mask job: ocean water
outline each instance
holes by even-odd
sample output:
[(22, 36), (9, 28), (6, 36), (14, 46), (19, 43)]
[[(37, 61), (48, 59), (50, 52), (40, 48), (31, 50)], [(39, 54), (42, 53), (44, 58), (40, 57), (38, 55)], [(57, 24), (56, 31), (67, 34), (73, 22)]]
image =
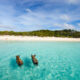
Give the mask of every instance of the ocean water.
[[(80, 80), (80, 42), (34, 42), (18, 41), (0, 41), (0, 80)], [(39, 63), (38, 67), (37, 65), (36, 67), (32, 62), (31, 58), (31, 54), (36, 54), (36, 58), (38, 59)], [(22, 67), (19, 67), (16, 63), (16, 55), (20, 55), (20, 57), (23, 61), (24, 63)]]

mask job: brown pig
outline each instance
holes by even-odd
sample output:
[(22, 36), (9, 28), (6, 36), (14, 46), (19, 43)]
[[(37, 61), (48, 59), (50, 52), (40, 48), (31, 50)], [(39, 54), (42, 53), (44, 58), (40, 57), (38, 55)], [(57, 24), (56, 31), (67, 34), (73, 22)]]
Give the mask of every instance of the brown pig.
[(16, 56), (16, 62), (19, 66), (23, 65), (23, 62), (20, 58), (20, 56)]
[(33, 64), (38, 65), (38, 60), (34, 57), (37, 55), (31, 55), (33, 63)]

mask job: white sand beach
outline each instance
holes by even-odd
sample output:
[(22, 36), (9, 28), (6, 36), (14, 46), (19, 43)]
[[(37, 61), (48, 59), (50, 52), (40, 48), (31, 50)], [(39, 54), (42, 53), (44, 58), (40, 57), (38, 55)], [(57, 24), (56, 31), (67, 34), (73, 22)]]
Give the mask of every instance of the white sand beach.
[(0, 36), (0, 40), (5, 40), (18, 41), (77, 41), (75, 42), (80, 41), (80, 38), (67, 38), (55, 37), (44, 37), (32, 36), (15, 36), (5, 35), (3, 36), (4, 35)]

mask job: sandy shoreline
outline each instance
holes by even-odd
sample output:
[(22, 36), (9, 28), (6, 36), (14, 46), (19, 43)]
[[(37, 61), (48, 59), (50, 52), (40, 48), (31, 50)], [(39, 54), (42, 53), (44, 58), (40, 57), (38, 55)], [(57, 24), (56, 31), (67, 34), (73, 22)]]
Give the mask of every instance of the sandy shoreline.
[(5, 36), (0, 36), (0, 40), (5, 40), (18, 41), (77, 41), (75, 42), (80, 41), (80, 38), (67, 38), (55, 37), (43, 37), (31, 36), (15, 36), (3, 35)]

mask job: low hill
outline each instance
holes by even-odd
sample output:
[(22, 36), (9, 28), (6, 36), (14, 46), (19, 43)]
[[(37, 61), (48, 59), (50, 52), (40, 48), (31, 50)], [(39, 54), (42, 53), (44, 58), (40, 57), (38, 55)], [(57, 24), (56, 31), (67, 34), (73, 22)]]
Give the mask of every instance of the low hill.
[(49, 30), (40, 30), (27, 32), (21, 32), (7, 31), (0, 31), (0, 35), (12, 35), (19, 36), (17, 35), (26, 36), (34, 36), (47, 37), (53, 37), (51, 36), (58, 37), (67, 37), (80, 38), (80, 31), (71, 30), (69, 29), (70, 30), (64, 29), (66, 30), (57, 30), (53, 31)]

